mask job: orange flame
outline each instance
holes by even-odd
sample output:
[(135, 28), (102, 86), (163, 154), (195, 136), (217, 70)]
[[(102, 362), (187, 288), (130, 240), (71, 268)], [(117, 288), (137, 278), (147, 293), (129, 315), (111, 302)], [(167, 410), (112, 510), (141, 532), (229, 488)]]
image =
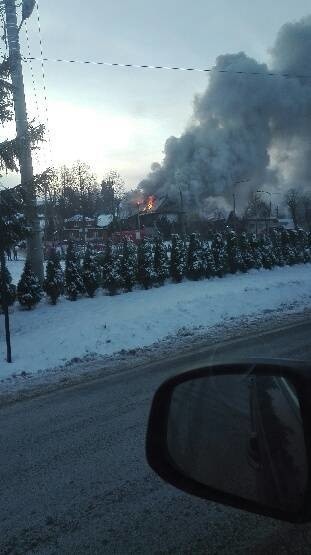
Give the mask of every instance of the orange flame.
[(152, 195), (148, 197), (146, 201), (145, 210), (148, 211), (152, 210), (154, 208), (155, 200), (156, 200), (154, 196)]

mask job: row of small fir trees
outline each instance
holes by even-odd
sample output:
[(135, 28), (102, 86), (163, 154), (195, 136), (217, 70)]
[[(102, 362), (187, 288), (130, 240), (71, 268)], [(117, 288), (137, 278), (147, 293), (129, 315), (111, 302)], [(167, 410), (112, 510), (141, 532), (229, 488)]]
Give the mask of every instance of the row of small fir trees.
[[(179, 235), (173, 235), (170, 252), (160, 237), (153, 240), (145, 239), (136, 246), (130, 239), (124, 239), (122, 244), (114, 245), (109, 240), (103, 253), (95, 253), (89, 245), (81, 261), (73, 242), (68, 245), (65, 263), (65, 271), (63, 272), (58, 254), (53, 250), (47, 262), (45, 278), (42, 289), (27, 260), (17, 288), (12, 283), (12, 279), (7, 268), (5, 278), (8, 304), (12, 305), (17, 299), (22, 307), (30, 309), (40, 301), (44, 291), (51, 303), (55, 305), (59, 297), (64, 294), (72, 301), (85, 294), (92, 298), (100, 287), (108, 291), (111, 296), (122, 290), (129, 293), (137, 283), (146, 289), (155, 286), (163, 285), (169, 277), (177, 284), (185, 277), (191, 280), (198, 280), (215, 276), (222, 277), (226, 275), (262, 268), (270, 269), (277, 266), (311, 262), (311, 234), (300, 230), (273, 230), (268, 234), (258, 237), (244, 233), (238, 235), (232, 230), (225, 235), (216, 234), (212, 241), (203, 241), (198, 234), (193, 233), (187, 241), (183, 241)], [(0, 307), (3, 288), (0, 289)], [(0, 274), (0, 285), (3, 278)]]

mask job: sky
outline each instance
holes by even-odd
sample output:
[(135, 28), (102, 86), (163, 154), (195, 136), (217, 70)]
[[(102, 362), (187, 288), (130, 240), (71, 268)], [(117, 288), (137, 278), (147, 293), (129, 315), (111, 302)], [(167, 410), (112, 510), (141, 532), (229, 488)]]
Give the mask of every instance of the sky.
[[(49, 165), (70, 164), (79, 159), (89, 163), (99, 180), (112, 168), (122, 175), (128, 188), (135, 187), (147, 174), (153, 162), (162, 162), (165, 140), (172, 135), (179, 136), (185, 128), (191, 116), (194, 95), (204, 91), (208, 84), (208, 75), (199, 73), (110, 67), (91, 65), (44, 62), (45, 78), (43, 82), (41, 62), (24, 63), (24, 74), (29, 117), (47, 125), (47, 142), (41, 153), (34, 156), (34, 170), (38, 171)], [(40, 35), (44, 57), (83, 60), (93, 60), (126, 63), (206, 68), (213, 66), (218, 55), (243, 51), (260, 62), (269, 62), (269, 50), (280, 27), (288, 21), (295, 21), (311, 12), (308, 0), (286, 0), (251, 2), (247, 0), (219, 0), (215, 2), (200, 0), (191, 3), (185, 0), (159, 0), (150, 3), (145, 0), (84, 1), (80, 0), (39, 0), (40, 36), (36, 9), (21, 33), (22, 54), (41, 57)]]

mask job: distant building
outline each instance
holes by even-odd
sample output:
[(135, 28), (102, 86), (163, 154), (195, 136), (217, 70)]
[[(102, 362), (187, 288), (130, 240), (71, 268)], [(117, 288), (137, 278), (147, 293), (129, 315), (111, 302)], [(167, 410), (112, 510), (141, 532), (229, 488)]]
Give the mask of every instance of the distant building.
[(287, 230), (294, 229), (295, 229), (295, 226), (293, 220), (290, 218), (280, 218), (278, 219), (279, 225), (279, 227), (281, 227), (284, 229), (289, 229)]
[(269, 232), (269, 230), (280, 227), (278, 219), (274, 217), (272, 218), (257, 218), (244, 218), (243, 222), (248, 233), (254, 233), (259, 235), (265, 233)]
[(113, 216), (104, 214), (92, 217), (83, 217), (80, 213), (64, 221), (63, 240), (72, 240), (78, 242), (99, 242), (107, 239), (110, 234), (110, 227), (113, 220)]
[(153, 235), (160, 232), (164, 235), (180, 232), (183, 215), (180, 205), (167, 197), (155, 198), (157, 197), (151, 195), (141, 204), (137, 204), (137, 208), (129, 217), (119, 219), (122, 230), (144, 230), (144, 235), (147, 236)]
[(104, 229), (106, 229), (112, 224), (114, 217), (113, 219), (113, 215), (109, 214), (101, 214), (97, 216), (97, 227)]
[(243, 221), (245, 225), (247, 232), (251, 233), (260, 234), (268, 232), (271, 229), (295, 229), (295, 227), (292, 219), (288, 218), (281, 218), (274, 217), (270, 218), (245, 218)]

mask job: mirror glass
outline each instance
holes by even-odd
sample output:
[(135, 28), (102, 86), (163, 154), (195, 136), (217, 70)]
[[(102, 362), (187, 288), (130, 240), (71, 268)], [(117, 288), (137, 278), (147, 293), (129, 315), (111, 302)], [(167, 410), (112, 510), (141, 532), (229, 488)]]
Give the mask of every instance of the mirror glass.
[(276, 508), (297, 513), (302, 507), (308, 480), (308, 467), (300, 405), (295, 388), (290, 381), (282, 377), (247, 374), (239, 375), (217, 375), (189, 380), (176, 386), (171, 401), (167, 433), (168, 449), (173, 462), (183, 474), (203, 484), (248, 500), (252, 500), (270, 508)]

